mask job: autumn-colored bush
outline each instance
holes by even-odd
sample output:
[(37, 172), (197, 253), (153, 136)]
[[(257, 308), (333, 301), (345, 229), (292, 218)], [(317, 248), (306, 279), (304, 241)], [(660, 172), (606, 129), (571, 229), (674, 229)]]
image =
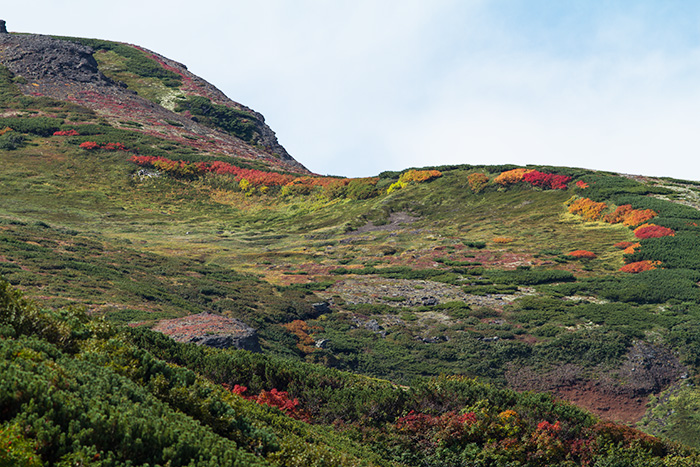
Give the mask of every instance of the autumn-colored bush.
[(244, 394), (248, 391), (248, 387), (236, 384), (232, 389), (227, 384), (223, 385), (232, 392), (248, 400), (252, 400), (262, 405), (266, 405), (278, 408), (287, 415), (298, 420), (309, 422), (309, 414), (299, 407), (300, 401), (296, 398), (290, 399), (287, 391), (279, 391), (274, 388), (270, 391), (264, 390), (260, 392), (257, 396), (248, 396)]
[(418, 170), (412, 169), (400, 175), (399, 181), (407, 183), (412, 182), (420, 183), (429, 181), (433, 180), (442, 176), (441, 172), (437, 170)]
[(637, 238), (641, 239), (654, 238), (658, 238), (668, 236), (675, 236), (675, 231), (669, 228), (652, 224), (644, 224), (634, 230), (634, 234)]
[(602, 218), (606, 222), (612, 224), (622, 223), (624, 220), (633, 210), (632, 205), (628, 204), (618, 206), (612, 213), (607, 214)]
[(581, 259), (591, 259), (596, 258), (596, 254), (592, 252), (585, 250), (576, 250), (574, 251), (570, 252), (566, 255), (576, 258)]
[(614, 212), (606, 215), (604, 218), (605, 222), (612, 223), (610, 224), (622, 223), (627, 226), (633, 226), (641, 224), (657, 216), (656, 212), (650, 209), (641, 210), (633, 209), (630, 204), (619, 205)]
[(101, 146), (101, 150), (102, 149), (110, 151), (114, 151), (119, 150), (126, 151), (127, 149), (122, 143), (116, 142), (118, 143), (107, 143)]
[(510, 237), (496, 237), (491, 240), (495, 243), (501, 244), (505, 244), (510, 243), (514, 241), (514, 239)]
[(639, 244), (634, 242), (628, 241), (621, 241), (623, 242), (619, 242), (613, 245), (616, 248), (624, 250), (625, 249), (633, 245)]
[(295, 320), (289, 323), (283, 324), (283, 327), (298, 338), (297, 347), (305, 353), (310, 353), (316, 350), (314, 339), (307, 334), (314, 329), (303, 320)]
[(125, 151), (128, 149), (121, 143), (107, 143), (103, 145), (90, 141), (80, 143), (79, 147), (83, 149), (90, 150), (105, 149), (103, 150), (113, 151), (120, 150)]
[(523, 176), (523, 180), (535, 187), (538, 187), (544, 189), (559, 189), (563, 190), (567, 188), (567, 184), (572, 178), (568, 176), (540, 172), (536, 170), (526, 172)]
[(400, 190), (406, 187), (408, 183), (400, 181), (398, 181), (393, 183), (389, 186), (387, 190), (387, 194), (389, 194), (395, 191)]
[(521, 182), (526, 174), (534, 170), (532, 169), (519, 168), (503, 172), (494, 179), (494, 183), (499, 184), (504, 186)]
[(327, 194), (333, 196), (340, 195), (350, 197), (350, 193), (358, 196), (362, 195), (354, 192), (360, 190), (354, 185), (368, 185), (373, 189), (379, 178), (351, 179), (339, 179), (331, 177), (299, 176), (274, 172), (268, 172), (255, 169), (244, 169), (222, 161), (206, 161), (198, 162), (176, 161), (160, 156), (143, 156), (133, 155), (131, 161), (137, 165), (156, 168), (173, 176), (180, 177), (188, 177), (202, 175), (209, 173), (220, 175), (231, 175), (239, 184), (245, 179), (246, 191), (250, 192), (250, 188), (256, 188), (262, 193), (267, 191), (268, 187), (281, 186), (286, 188), (286, 194), (309, 194), (314, 187), (328, 188)]
[(624, 254), (629, 255), (634, 254), (636, 249), (642, 246), (641, 245), (640, 243), (633, 243), (629, 242), (630, 244), (623, 251)]
[(70, 130), (62, 130), (56, 131), (52, 134), (55, 136), (79, 136), (79, 134), (76, 130), (72, 129)]
[(90, 150), (95, 150), (100, 148), (100, 146), (97, 142), (87, 141), (80, 144), (79, 147), (83, 149)]
[(650, 209), (643, 210), (632, 210), (629, 214), (624, 217), (623, 224), (627, 226), (636, 226), (644, 223), (648, 221), (657, 216), (657, 212)]
[(478, 173), (473, 173), (467, 176), (467, 180), (471, 190), (476, 193), (480, 192), (488, 183), (489, 179), (485, 174), (476, 172)]
[(596, 202), (587, 198), (577, 198), (569, 203), (568, 211), (573, 214), (579, 215), (585, 219), (591, 221), (595, 221), (600, 219), (604, 210), (607, 209), (607, 205), (602, 202)]
[(632, 273), (639, 273), (645, 271), (656, 269), (656, 266), (662, 264), (658, 261), (643, 260), (643, 261), (634, 262), (623, 266), (620, 269), (621, 272)]
[(585, 189), (589, 187), (589, 184), (581, 180), (579, 180), (575, 183), (577, 187), (581, 189)]

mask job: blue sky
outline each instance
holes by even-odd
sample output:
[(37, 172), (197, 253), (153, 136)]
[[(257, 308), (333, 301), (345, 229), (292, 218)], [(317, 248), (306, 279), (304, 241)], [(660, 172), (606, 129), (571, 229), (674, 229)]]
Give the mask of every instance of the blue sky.
[(40, 0), (27, 7), (15, 1), (1, 9), (11, 31), (95, 37), (137, 43), (183, 63), (237, 101), (262, 112), (284, 146), (298, 160), (317, 173), (362, 176), (409, 167), (457, 163), (478, 164), (517, 163), (562, 165), (700, 180), (700, 2), (665, 0), (648, 1), (512, 0), (391, 0), (292, 0), (165, 2), (124, 1), (106, 4), (80, 0)]

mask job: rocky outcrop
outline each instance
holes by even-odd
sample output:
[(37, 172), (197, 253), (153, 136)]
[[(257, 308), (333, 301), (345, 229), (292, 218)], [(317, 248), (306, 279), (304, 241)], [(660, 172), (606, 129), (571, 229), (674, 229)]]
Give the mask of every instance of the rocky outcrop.
[(83, 83), (98, 83), (106, 86), (116, 84), (107, 78), (98, 70), (98, 65), (93, 56), (93, 50), (89, 47), (40, 35), (6, 35), (0, 36), (0, 43), (3, 47), (0, 60), (13, 74), (21, 76), (27, 80), (54, 80)]
[(180, 318), (160, 321), (152, 330), (164, 333), (179, 342), (192, 343), (217, 348), (234, 348), (256, 352), (261, 352), (256, 330), (237, 319), (230, 318), (206, 312)]
[(8, 32), (6, 28), (6, 21), (4, 20), (0, 20), (0, 34), (8, 34)]

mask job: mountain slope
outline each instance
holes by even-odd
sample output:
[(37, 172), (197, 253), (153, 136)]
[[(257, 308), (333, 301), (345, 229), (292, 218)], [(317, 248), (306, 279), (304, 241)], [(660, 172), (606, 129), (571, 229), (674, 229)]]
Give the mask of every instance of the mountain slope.
[[(39, 362), (43, 379), (59, 364), (64, 372), (97, 376), (95, 368), (77, 368), (71, 359), (105, 365), (130, 380), (120, 385), (166, 414), (195, 383), (216, 394), (216, 403), (257, 414), (250, 403), (274, 400), (312, 421), (314, 434), (283, 418), (265, 422), (290, 427), (276, 432), (286, 447), (312, 437), (336, 452), (352, 451), (348, 464), (464, 465), (479, 464), (539, 465), (651, 455), (650, 466), (693, 454), (620, 425), (606, 423), (547, 396), (518, 395), (510, 389), (547, 391), (585, 407), (604, 419), (635, 423), (646, 430), (697, 446), (696, 416), (700, 309), (697, 182), (637, 177), (567, 167), (459, 165), (387, 172), (365, 179), (314, 176), (278, 151), (261, 118), (188, 73), (184, 67), (138, 47), (104, 41), (8, 35), (0, 40), (0, 95), (3, 116), (0, 121), (0, 275), (46, 308), (46, 318), (78, 347), (56, 349), (56, 334), (19, 330), (7, 315), (3, 345), (26, 356), (21, 365)], [(231, 350), (216, 352), (174, 343), (145, 328), (176, 330), (179, 322), (189, 340), (254, 327), (263, 355)], [(267, 454), (243, 449), (274, 465), (293, 465), (293, 448), (283, 461), (273, 456), (279, 445), (253, 437), (239, 446), (262, 443)], [(51, 437), (42, 459), (78, 455)], [(113, 324), (109, 336), (93, 334), (77, 324), (96, 327), (100, 317)], [(21, 416), (8, 408), (3, 423), (41, 416), (28, 406)], [(212, 312), (245, 323), (222, 330), (224, 320), (206, 319)], [(187, 367), (195, 380), (164, 368), (165, 362)], [(187, 416), (219, 426), (207, 410)], [(7, 389), (3, 411), (17, 402)], [(91, 318), (80, 315), (65, 306), (85, 307)], [(330, 423), (343, 433), (340, 440), (330, 436)], [(31, 335), (35, 341), (25, 346), (19, 335)], [(29, 430), (27, 442), (45, 435)], [(538, 439), (552, 449), (540, 453)], [(366, 458), (366, 448), (382, 454)], [(239, 375), (222, 371), (237, 366)]]

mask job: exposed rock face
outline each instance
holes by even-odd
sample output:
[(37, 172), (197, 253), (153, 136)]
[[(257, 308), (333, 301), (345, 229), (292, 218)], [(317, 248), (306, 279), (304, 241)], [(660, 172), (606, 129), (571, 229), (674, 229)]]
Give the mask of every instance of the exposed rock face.
[(6, 28), (6, 21), (4, 20), (0, 20), (0, 34), (8, 34), (8, 32)]
[(51, 80), (70, 81), (82, 83), (100, 83), (106, 85), (115, 85), (112, 81), (107, 79), (98, 69), (98, 65), (93, 56), (93, 50), (89, 47), (45, 36), (36, 35), (18, 36), (8, 34), (1, 37), (0, 42), (3, 46), (1, 62), (15, 74), (30, 80)]
[(193, 343), (218, 348), (234, 348), (256, 352), (261, 352), (256, 330), (239, 320), (205, 312), (176, 319), (160, 321), (153, 329), (169, 336), (178, 342)]

